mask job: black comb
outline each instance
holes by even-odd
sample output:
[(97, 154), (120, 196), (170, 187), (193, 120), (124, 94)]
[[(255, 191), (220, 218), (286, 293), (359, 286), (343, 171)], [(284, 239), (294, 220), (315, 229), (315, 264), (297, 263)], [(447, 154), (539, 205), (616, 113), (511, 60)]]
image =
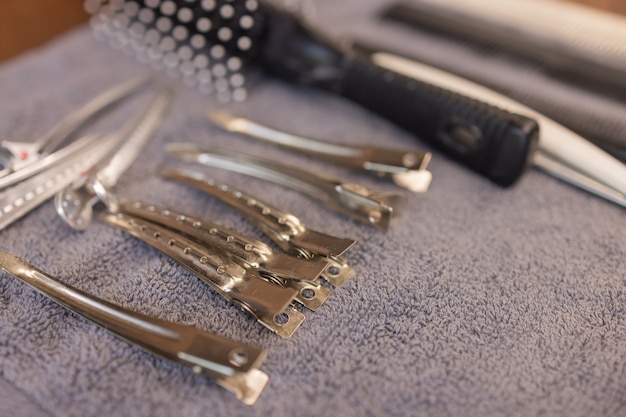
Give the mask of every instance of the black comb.
[(185, 83), (205, 92), (215, 92), (220, 99), (239, 101), (246, 99), (246, 77), (242, 69), (255, 66), (291, 82), (321, 88), (345, 97), (388, 119), (436, 146), (458, 161), (503, 186), (513, 184), (527, 167), (537, 142), (538, 127), (536, 121), (375, 66), (370, 60), (341, 45), (310, 26), (294, 14), (272, 5), (254, 0), (123, 0), (113, 1), (87, 0), (84, 7), (94, 14), (93, 23), (96, 34), (104, 36), (114, 46), (126, 49), (143, 61), (182, 78)]

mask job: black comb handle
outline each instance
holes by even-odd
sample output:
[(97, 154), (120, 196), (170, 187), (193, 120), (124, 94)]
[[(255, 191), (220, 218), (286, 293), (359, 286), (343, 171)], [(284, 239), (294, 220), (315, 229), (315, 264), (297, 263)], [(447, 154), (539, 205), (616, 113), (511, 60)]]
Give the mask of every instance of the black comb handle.
[(434, 145), (458, 161), (502, 186), (512, 185), (525, 170), (537, 145), (539, 128), (535, 121), (524, 116), (513, 114), (479, 101), (376, 66), (365, 56), (356, 55), (332, 41), (289, 14), (268, 7), (264, 12), (267, 30), (261, 50), (264, 67), (277, 75), (298, 83), (320, 87), (337, 93), (388, 119)]
[(420, 138), (430, 142), (458, 161), (487, 177), (499, 185), (506, 186), (513, 184), (524, 171), (537, 144), (538, 126), (534, 120), (502, 110), (474, 99), (377, 67), (362, 59), (349, 59), (345, 68), (342, 89), (343, 95), (416, 134)]

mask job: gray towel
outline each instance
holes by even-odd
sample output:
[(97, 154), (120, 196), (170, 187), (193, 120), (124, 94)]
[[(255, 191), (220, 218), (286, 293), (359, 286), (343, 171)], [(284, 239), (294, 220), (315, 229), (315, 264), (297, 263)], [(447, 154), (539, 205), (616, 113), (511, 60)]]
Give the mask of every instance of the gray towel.
[[(386, 235), (329, 211), (301, 195), (268, 183), (217, 170), (207, 172), (294, 213), (312, 228), (359, 241), (348, 257), (358, 274), (308, 318), (291, 340), (280, 339), (230, 304), (179, 265), (130, 236), (98, 223), (82, 233), (73, 231), (58, 218), (50, 201), (0, 233), (0, 248), (16, 254), (71, 285), (125, 307), (160, 318), (187, 324), (266, 348), (270, 354), (262, 367), (271, 380), (254, 407), (245, 406), (209, 379), (139, 349), (57, 305), (7, 274), (0, 274), (0, 413), (9, 416), (390, 416), (623, 416), (626, 412), (626, 214), (623, 209), (565, 185), (537, 171), (530, 171), (514, 188), (503, 190), (435, 152), (431, 168), (435, 179), (427, 194), (407, 194), (404, 210)], [(151, 70), (93, 39), (86, 27), (0, 67), (0, 138), (33, 140), (71, 110), (112, 85)], [(256, 229), (228, 207), (194, 190), (159, 178), (155, 169), (168, 161), (162, 147), (169, 141), (190, 141), (213, 147), (254, 153), (380, 188), (396, 190), (393, 185), (220, 131), (205, 119), (203, 110), (220, 104), (182, 85), (172, 108), (149, 146), (116, 187), (118, 195), (176, 208), (262, 239)], [(427, 147), (409, 134), (339, 97), (263, 78), (247, 102), (227, 108), (298, 133), (354, 144), (382, 144), (398, 148)], [(340, 35), (374, 27), (372, 13), (383, 1), (316, 1), (321, 25)], [(145, 94), (96, 125), (100, 131), (119, 127)]]

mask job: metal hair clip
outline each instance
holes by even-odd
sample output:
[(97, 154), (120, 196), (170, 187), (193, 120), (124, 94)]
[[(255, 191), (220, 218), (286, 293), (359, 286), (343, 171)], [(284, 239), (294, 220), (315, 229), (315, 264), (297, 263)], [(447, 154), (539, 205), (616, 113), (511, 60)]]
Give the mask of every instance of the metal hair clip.
[(260, 276), (279, 285), (294, 288), (298, 290), (295, 300), (304, 306), (314, 311), (322, 305), (331, 292), (320, 285), (319, 278), (329, 263), (322, 259), (307, 260), (279, 253), (274, 253), (270, 247), (257, 240), (249, 238), (223, 227), (176, 211), (138, 202), (130, 202), (122, 201), (119, 212), (144, 219), (182, 234), (221, 256), (225, 256), (247, 269), (255, 269)]
[(63, 165), (68, 161), (75, 158), (80, 155), (82, 156), (87, 151), (94, 150), (97, 144), (94, 140), (98, 138), (96, 135), (90, 135), (79, 139), (60, 150), (29, 164), (10, 174), (0, 178), (0, 189), (5, 189), (13, 185), (18, 184), (42, 172), (49, 170), (53, 170), (57, 167)]
[(76, 230), (84, 230), (90, 225), (94, 214), (93, 206), (102, 201), (108, 210), (97, 213), (100, 221), (118, 228), (140, 239), (176, 260), (210, 285), (228, 299), (248, 311), (268, 327), (284, 337), (288, 337), (297, 329), (304, 319), (304, 315), (291, 306), (291, 302), (298, 296), (298, 289), (277, 285), (263, 278), (254, 270), (248, 270), (230, 259), (195, 242), (174, 231), (144, 219), (121, 212), (117, 197), (108, 190), (115, 185), (122, 174), (136, 158), (150, 138), (169, 102), (171, 92), (164, 90), (155, 95), (148, 105), (122, 128), (118, 136), (126, 140), (118, 149), (113, 150), (103, 158), (79, 181), (59, 192), (55, 197), (55, 206), (62, 219)]
[(116, 144), (120, 145), (119, 148), (113, 148), (105, 155), (86, 173), (79, 180), (55, 195), (55, 206), (60, 217), (73, 228), (77, 230), (85, 230), (90, 224), (92, 219), (93, 207), (97, 202), (102, 202), (112, 211), (117, 211), (115, 198), (107, 191), (116, 184), (122, 174), (133, 162), (151, 137), (168, 105), (171, 98), (171, 91), (164, 89), (155, 94), (148, 104), (122, 127), (116, 135)]
[(265, 326), (282, 337), (291, 337), (306, 317), (290, 304), (298, 295), (298, 289), (282, 286), (261, 277), (255, 269), (247, 269), (225, 256), (177, 232), (139, 217), (120, 212), (116, 214), (106, 211), (98, 212), (98, 220), (128, 233), (174, 259), (230, 301), (249, 313)]
[(40, 205), (60, 190), (67, 186), (80, 177), (81, 173), (90, 168), (111, 146), (113, 141), (111, 137), (88, 136), (83, 138), (71, 145), (74, 149), (68, 156), (45, 171), (23, 181), (17, 185), (0, 193), (0, 230), (2, 230)]
[(107, 109), (136, 92), (148, 82), (149, 78), (141, 77), (123, 83), (103, 93), (77, 110), (71, 113), (34, 143), (5, 141), (0, 144), (0, 189), (7, 187), (38, 173), (54, 164), (71, 153), (73, 149), (62, 149), (52, 154), (56, 148), (90, 120)]
[(327, 207), (369, 225), (374, 226), (384, 231), (388, 229), (392, 214), (400, 199), (397, 194), (388, 192), (372, 191), (361, 185), (352, 183), (343, 183), (338, 180), (266, 160), (234, 152), (220, 151), (210, 151), (189, 143), (171, 143), (166, 146), (166, 151), (184, 161), (220, 168), (271, 181), (303, 193), (319, 201)]
[(172, 179), (194, 187), (210, 195), (237, 210), (260, 229), (284, 251), (311, 261), (320, 257), (328, 263), (326, 270), (321, 273), (321, 277), (331, 284), (338, 287), (354, 276), (354, 271), (341, 256), (355, 244), (354, 240), (335, 237), (309, 229), (294, 215), (279, 209), (233, 187), (216, 181), (199, 172), (186, 169), (163, 168), (160, 173), (164, 178)]
[(342, 145), (324, 141), (307, 138), (273, 129), (248, 119), (220, 111), (208, 111), (208, 118), (219, 126), (229, 131), (238, 133), (292, 150), (322, 158), (347, 167), (372, 172), (381, 177), (391, 177), (396, 184), (414, 192), (426, 192), (432, 180), (432, 174), (426, 170), (432, 156), (430, 152), (402, 151), (371, 146), (354, 146)]
[(165, 321), (125, 309), (65, 284), (11, 254), (0, 250), (0, 268), (16, 277), (50, 299), (105, 328), (117, 336), (159, 356), (191, 367), (195, 373), (205, 373), (215, 378), (218, 384), (233, 393), (246, 404), (252, 405), (261, 393), (268, 380), (268, 375), (258, 369), (267, 354), (263, 349), (233, 341), (195, 328)]
[(29, 157), (22, 161), (18, 161), (12, 157), (7, 157), (4, 168), (0, 173), (0, 189), (16, 184), (13, 188), (9, 188), (0, 193), (0, 231), (41, 204), (60, 190), (66, 187), (104, 158), (127, 137), (122, 134), (102, 136), (92, 135), (81, 138), (60, 150), (47, 156), (42, 155), (49, 150), (51, 145), (57, 145), (96, 114), (130, 94), (146, 83), (147, 78), (141, 78), (124, 83), (108, 91), (69, 116), (60, 123), (50, 132), (34, 144), (11, 143), (15, 158), (24, 151)]

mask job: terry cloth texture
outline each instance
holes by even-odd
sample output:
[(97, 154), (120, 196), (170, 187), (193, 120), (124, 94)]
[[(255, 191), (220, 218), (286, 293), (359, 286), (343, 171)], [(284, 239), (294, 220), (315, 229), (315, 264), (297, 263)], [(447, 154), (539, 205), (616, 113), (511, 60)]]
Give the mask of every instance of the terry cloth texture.
[[(343, 287), (335, 290), (324, 306), (308, 317), (294, 337), (286, 341), (268, 331), (170, 259), (128, 235), (97, 222), (83, 233), (73, 231), (58, 218), (50, 201), (0, 233), (0, 247), (19, 256), (65, 282), (121, 306), (159, 318), (191, 325), (268, 349), (268, 357), (262, 368), (271, 379), (254, 407), (245, 406), (211, 380), (132, 346), (54, 303), (8, 274), (0, 273), (0, 414), (8, 416), (165, 416), (540, 416), (626, 416), (626, 211), (533, 170), (511, 189), (502, 189), (435, 152), (430, 167), (435, 180), (425, 194), (405, 194), (405, 208), (385, 234), (327, 210), (302, 195), (265, 182), (214, 169), (207, 172), (297, 215), (311, 228), (359, 241), (347, 256), (357, 275)], [(34, 140), (62, 117), (106, 88), (152, 70), (95, 40), (86, 27), (0, 67), (0, 137), (11, 140)], [(253, 153), (375, 187), (398, 190), (388, 183), (223, 132), (205, 119), (205, 110), (221, 104), (165, 76), (163, 81), (178, 87), (175, 101), (154, 138), (114, 189), (120, 196), (175, 208), (264, 240), (257, 229), (225, 205), (187, 187), (160, 179), (156, 169), (169, 161), (162, 148), (170, 141), (190, 141), (209, 147)], [(245, 103), (225, 108), (289, 131), (351, 144), (374, 144), (397, 148), (428, 147), (412, 135), (336, 96), (264, 77)], [(319, 23), (338, 36), (379, 29), (373, 15), (383, 1), (316, 1)], [(144, 98), (142, 94), (92, 128), (101, 131), (117, 129)], [(393, 45), (412, 42), (405, 31), (387, 31), (384, 38)], [(612, 103), (579, 101), (580, 110), (613, 110)]]

